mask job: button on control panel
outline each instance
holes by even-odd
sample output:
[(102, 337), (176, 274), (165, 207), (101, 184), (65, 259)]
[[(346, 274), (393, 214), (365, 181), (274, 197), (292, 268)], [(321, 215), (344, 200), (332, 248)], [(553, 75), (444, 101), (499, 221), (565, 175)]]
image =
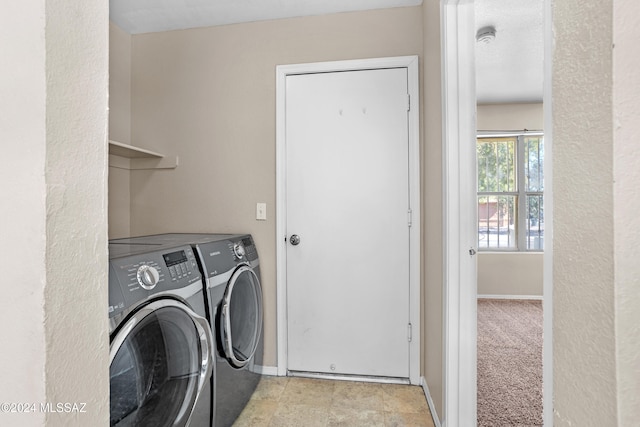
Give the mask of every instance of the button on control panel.
[(177, 251), (163, 256), (166, 264), (169, 270), (170, 276), (172, 280), (177, 280), (193, 275), (193, 269), (192, 260), (189, 260), (185, 252), (186, 251)]

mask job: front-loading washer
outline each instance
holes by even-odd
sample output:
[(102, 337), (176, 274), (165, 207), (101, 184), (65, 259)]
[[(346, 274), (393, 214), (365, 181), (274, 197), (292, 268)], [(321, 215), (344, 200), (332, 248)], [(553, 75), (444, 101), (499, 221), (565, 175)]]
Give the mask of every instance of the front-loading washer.
[(260, 264), (255, 242), (250, 234), (215, 234), (170, 233), (115, 240), (113, 242), (162, 245), (173, 244), (190, 244), (195, 252), (207, 288), (208, 316), (216, 338), (216, 385), (214, 417), (216, 427), (231, 426), (248, 402), (261, 378), (263, 358), (263, 318), (262, 291), (260, 281)]
[(212, 423), (212, 400), (215, 369), (212, 356), (214, 338), (207, 319), (202, 279), (192, 247), (188, 245), (165, 247), (155, 245), (109, 244), (109, 251), (110, 391), (110, 426), (125, 427), (210, 427)]

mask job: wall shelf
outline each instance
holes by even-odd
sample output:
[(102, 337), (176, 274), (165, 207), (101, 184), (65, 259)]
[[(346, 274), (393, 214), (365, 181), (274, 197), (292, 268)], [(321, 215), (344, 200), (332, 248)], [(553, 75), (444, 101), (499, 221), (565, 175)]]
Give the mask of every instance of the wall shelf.
[(133, 170), (162, 169), (175, 169), (178, 165), (178, 156), (166, 156), (163, 154), (111, 140), (109, 140), (109, 166), (122, 169)]

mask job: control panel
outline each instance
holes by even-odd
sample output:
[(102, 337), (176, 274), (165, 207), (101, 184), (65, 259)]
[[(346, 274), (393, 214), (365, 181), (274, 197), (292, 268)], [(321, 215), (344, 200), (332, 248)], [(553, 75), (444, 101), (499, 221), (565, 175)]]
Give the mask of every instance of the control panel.
[(252, 261), (257, 259), (258, 257), (256, 247), (251, 236), (246, 236), (241, 239), (241, 244), (243, 245), (244, 249), (245, 255), (248, 261)]
[(235, 256), (237, 261), (251, 261), (257, 259), (257, 252), (253, 240), (250, 236), (246, 236), (236, 241), (229, 241), (229, 246), (233, 248), (233, 252)]
[[(194, 271), (193, 269), (197, 267), (196, 263), (189, 260), (184, 250), (182, 250), (163, 255), (164, 260), (169, 272), (171, 280), (177, 280), (191, 275)], [(192, 254), (190, 247), (188, 252)]]
[(232, 238), (225, 240), (213, 241), (197, 244), (197, 250), (203, 263), (203, 270), (207, 279), (234, 270), (239, 263), (250, 263), (258, 258), (257, 252), (251, 236), (247, 236)]
[(236, 261), (235, 260), (237, 256), (236, 251), (241, 251), (230, 242), (225, 240), (220, 241), (217, 241), (198, 244), (197, 249), (200, 254), (200, 259), (203, 260), (203, 268), (206, 278), (210, 278), (234, 269), (236, 265)]
[(182, 246), (177, 248), (118, 258), (110, 260), (109, 285), (109, 316), (114, 315), (154, 294), (183, 288), (201, 280), (195, 256), (190, 246)]

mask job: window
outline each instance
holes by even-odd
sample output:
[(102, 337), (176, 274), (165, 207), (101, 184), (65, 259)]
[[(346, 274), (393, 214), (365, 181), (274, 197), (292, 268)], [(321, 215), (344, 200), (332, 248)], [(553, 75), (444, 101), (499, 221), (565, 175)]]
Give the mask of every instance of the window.
[(543, 179), (544, 149), (542, 134), (529, 134), (489, 137), (482, 136), (477, 138), (478, 204), (478, 247), (482, 250), (528, 250), (539, 251), (543, 249), (544, 233)]

